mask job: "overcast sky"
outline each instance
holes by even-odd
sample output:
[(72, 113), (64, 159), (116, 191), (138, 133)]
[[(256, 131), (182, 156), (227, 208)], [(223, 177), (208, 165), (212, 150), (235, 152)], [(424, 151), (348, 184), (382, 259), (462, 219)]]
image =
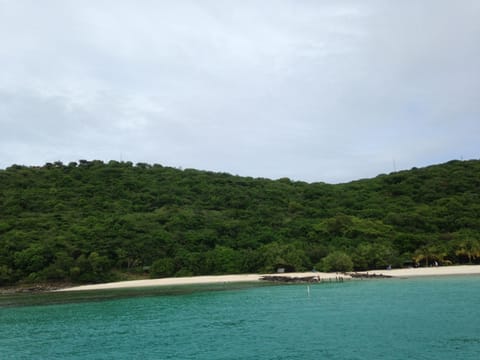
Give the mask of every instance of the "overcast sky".
[(81, 0), (0, 0), (0, 169), (15, 164), (38, 165), (59, 160), (66, 163), (80, 159), (121, 160), (225, 172), (246, 176), (338, 183), (456, 159), (480, 158), (480, 0), (323, 1), (319, 0)]

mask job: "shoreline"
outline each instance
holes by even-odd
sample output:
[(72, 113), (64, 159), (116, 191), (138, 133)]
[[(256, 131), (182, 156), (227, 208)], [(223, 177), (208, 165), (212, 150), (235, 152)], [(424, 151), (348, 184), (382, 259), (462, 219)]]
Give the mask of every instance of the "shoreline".
[(344, 273), (307, 272), (289, 273), (257, 274), (218, 275), (148, 279), (81, 285), (72, 285), (67, 283), (25, 284), (16, 286), (0, 287), (0, 296), (14, 294), (29, 294), (59, 292), (70, 292), (104, 290), (164, 287), (172, 287), (190, 285), (211, 285), (245, 283), (285, 284), (290, 283), (316, 283), (366, 279), (395, 278), (400, 279), (420, 277), (432, 277), (466, 275), (480, 275), (480, 265), (454, 265), (448, 266), (412, 268), (372, 270)]
[(372, 275), (381, 277), (402, 278), (446, 276), (465, 275), (480, 275), (480, 265), (453, 265), (451, 266), (423, 267), (415, 268), (407, 268), (386, 270), (371, 270), (352, 273), (353, 274), (365, 275), (367, 277)]
[(300, 273), (286, 273), (264, 274), (249, 274), (227, 275), (217, 275), (169, 278), (150, 279), (115, 282), (98, 284), (84, 285), (54, 290), (56, 292), (84, 291), (97, 290), (120, 289), (135, 288), (158, 287), (166, 286), (189, 285), (214, 284), (244, 283), (273, 282), (262, 278), (267, 277), (281, 277), (286, 279), (285, 283), (290, 280), (295, 281), (308, 281), (312, 278), (319, 279), (315, 281), (330, 281), (340, 279), (352, 279), (349, 274), (313, 272), (302, 272)]
[(251, 274), (201, 276), (170, 278), (150, 279), (115, 282), (77, 286), (59, 289), (52, 291), (59, 292), (82, 291), (117, 289), (157, 287), (183, 285), (216, 284), (221, 284), (249, 282), (268, 282), (270, 281), (262, 278), (275, 277), (280, 277), (285, 279), (285, 283), (295, 280), (302, 281), (303, 278), (307, 283), (312, 277), (316, 282), (341, 281), (355, 279), (349, 274), (356, 275), (364, 275), (365, 279), (371, 276), (382, 278), (404, 278), (434, 276), (473, 275), (480, 275), (480, 265), (457, 265), (455, 266), (445, 266), (422, 268), (415, 268), (384, 270), (375, 270), (359, 272), (345, 273), (304, 272), (298, 273)]

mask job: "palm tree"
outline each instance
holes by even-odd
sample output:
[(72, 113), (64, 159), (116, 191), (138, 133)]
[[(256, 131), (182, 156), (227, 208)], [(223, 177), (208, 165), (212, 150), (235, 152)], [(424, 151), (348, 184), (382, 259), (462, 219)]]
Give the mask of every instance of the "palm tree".
[(425, 259), (425, 266), (429, 267), (429, 260), (433, 260), (442, 263), (447, 255), (447, 252), (442, 245), (428, 244), (430, 245), (425, 245), (417, 249), (414, 254), (413, 259), (417, 263)]
[(465, 256), (468, 258), (468, 262), (471, 264), (473, 259), (474, 260), (480, 257), (480, 242), (476, 239), (469, 238), (462, 240), (458, 243), (458, 247), (455, 253), (458, 256)]

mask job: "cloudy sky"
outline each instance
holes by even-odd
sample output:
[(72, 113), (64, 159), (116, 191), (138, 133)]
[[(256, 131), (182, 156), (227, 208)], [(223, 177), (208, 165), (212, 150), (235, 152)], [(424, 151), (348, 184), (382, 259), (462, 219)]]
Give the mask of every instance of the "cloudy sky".
[(282, 0), (0, 0), (0, 169), (13, 164), (36, 165), (59, 160), (66, 163), (81, 159), (120, 160), (226, 172), (238, 175), (336, 183), (458, 159), (480, 158), (480, 0), (423, 0), (359, 1)]

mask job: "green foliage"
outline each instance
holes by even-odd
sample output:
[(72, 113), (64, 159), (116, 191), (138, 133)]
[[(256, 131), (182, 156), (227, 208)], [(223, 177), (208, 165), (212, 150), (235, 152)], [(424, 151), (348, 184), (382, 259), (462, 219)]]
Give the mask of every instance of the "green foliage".
[(260, 248), (259, 251), (262, 257), (263, 265), (261, 268), (261, 272), (276, 272), (280, 267), (288, 271), (304, 271), (310, 265), (307, 257), (304, 251), (293, 244), (281, 244), (276, 242), (272, 242)]
[(1, 265), (0, 268), (0, 286), (7, 285), (11, 283), (13, 276), (13, 270), (7, 266), (5, 265)]
[(235, 176), (189, 169), (182, 170), (149, 164), (111, 161), (106, 164), (100, 161), (78, 160), (67, 165), (57, 162), (40, 167), (12, 166), (0, 172), (0, 286), (22, 282), (67, 281), (83, 283), (104, 281), (123, 276), (139, 277), (148, 275), (153, 277), (275, 271), (280, 266), (291, 272), (311, 269), (313, 264), (332, 270), (384, 268), (389, 265), (400, 266), (405, 262), (418, 262), (424, 266), (436, 261), (442, 264), (459, 263), (480, 263), (480, 161), (453, 161), (445, 164), (395, 173), (339, 185), (297, 182), (285, 178), (276, 181)]
[(150, 272), (152, 278), (156, 278), (169, 277), (173, 276), (175, 273), (175, 263), (173, 259), (169, 258), (162, 258), (157, 260), (151, 265)]
[(384, 269), (388, 266), (398, 266), (402, 265), (395, 250), (391, 244), (381, 243), (362, 243), (358, 245), (353, 253), (353, 258), (354, 268), (357, 270), (380, 269)]
[(470, 230), (465, 229), (460, 231), (456, 233), (455, 250), (455, 255), (468, 259), (468, 263), (470, 264), (476, 259), (480, 258), (480, 239), (478, 236), (478, 234)]
[(240, 272), (241, 268), (242, 254), (240, 251), (236, 251), (231, 248), (222, 246), (216, 246), (214, 249), (207, 252), (205, 257), (206, 273), (211, 274), (232, 274)]
[(353, 270), (353, 262), (350, 256), (345, 253), (346, 252), (340, 251), (334, 251), (321, 260), (321, 262), (316, 265), (316, 268), (326, 272), (348, 272)]

